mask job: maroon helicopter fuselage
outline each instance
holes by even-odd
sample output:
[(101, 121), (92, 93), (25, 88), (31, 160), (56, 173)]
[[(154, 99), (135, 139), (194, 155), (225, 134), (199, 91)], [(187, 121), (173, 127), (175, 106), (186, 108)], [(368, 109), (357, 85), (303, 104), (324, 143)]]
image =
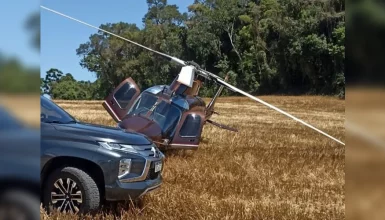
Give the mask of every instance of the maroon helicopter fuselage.
[(141, 94), (138, 87), (130, 77), (124, 81), (108, 96), (103, 104), (104, 107), (117, 122), (119, 127), (126, 130), (141, 133), (152, 139), (155, 144), (160, 148), (197, 149), (199, 144), (203, 127), (206, 121), (211, 115), (206, 106), (204, 100), (197, 95), (202, 82), (196, 79), (191, 88), (179, 83), (175, 80), (170, 86), (162, 85), (154, 86), (145, 90)]

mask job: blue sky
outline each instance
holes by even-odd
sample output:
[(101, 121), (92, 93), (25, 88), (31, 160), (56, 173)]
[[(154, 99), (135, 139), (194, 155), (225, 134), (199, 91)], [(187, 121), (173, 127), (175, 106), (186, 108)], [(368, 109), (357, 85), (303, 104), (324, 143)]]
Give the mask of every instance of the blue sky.
[(32, 36), (25, 27), (25, 23), (28, 17), (34, 12), (39, 12), (39, 6), (38, 1), (27, 0), (13, 0), (9, 1), (2, 2), (2, 6), (0, 6), (0, 27), (2, 27), (2, 32), (0, 44), (0, 53), (8, 57), (12, 57), (17, 58), (23, 62), (27, 66), (39, 66), (40, 61), (39, 56), (39, 52), (33, 48), (30, 41)]
[[(45, 77), (45, 72), (51, 68), (55, 68), (59, 69), (65, 73), (70, 73), (78, 80), (88, 80), (93, 81), (96, 79), (95, 74), (90, 72), (86, 69), (82, 68), (79, 63), (81, 58), (76, 55), (76, 50), (79, 45), (88, 41), (89, 36), (97, 32), (97, 30), (77, 22), (53, 13), (41, 8), (41, 52), (40, 57), (41, 75)], [(142, 19), (148, 8), (145, 0), (118, 0), (106, 1), (84, 0), (43, 0), (40, 4), (46, 7), (57, 11), (98, 27), (101, 23), (115, 23), (121, 21), (131, 23), (136, 23), (138, 27), (142, 27)], [(168, 0), (168, 4), (176, 4), (181, 12), (187, 11), (187, 6), (194, 2), (191, 0)]]

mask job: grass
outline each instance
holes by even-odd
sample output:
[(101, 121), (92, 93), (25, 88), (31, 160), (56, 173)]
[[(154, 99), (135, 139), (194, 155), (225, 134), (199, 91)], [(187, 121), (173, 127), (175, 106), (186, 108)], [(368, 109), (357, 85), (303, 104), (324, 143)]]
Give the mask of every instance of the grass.
[(366, 219), (376, 220), (385, 218), (385, 187), (384, 189), (385, 175), (384, 169), (385, 163), (385, 132), (384, 128), (385, 124), (385, 102), (383, 101), (385, 96), (385, 89), (380, 87), (349, 87), (347, 90), (348, 97), (346, 114), (347, 122), (351, 123), (355, 127), (360, 129), (358, 133), (347, 124), (347, 131), (348, 147), (346, 151), (346, 183), (346, 193), (347, 195), (346, 204), (349, 208), (346, 211), (346, 217), (353, 220)]
[[(310, 129), (266, 107), (244, 97), (219, 98), (215, 108), (221, 115), (214, 115), (212, 120), (238, 128), (239, 132), (235, 133), (215, 127), (209, 124), (204, 127), (202, 141), (197, 151), (185, 151), (181, 150), (166, 152), (166, 159), (163, 176), (164, 182), (161, 189), (145, 196), (140, 205), (130, 206), (123, 204), (122, 212), (115, 214), (118, 219), (291, 219), (345, 219), (345, 147)], [(345, 142), (345, 101), (331, 97), (309, 96), (262, 96), (260, 98), (293, 114), (320, 129)], [(63, 108), (78, 119), (83, 121), (114, 126), (116, 125), (102, 106), (100, 101), (72, 101), (54, 100)], [(42, 219), (78, 219), (74, 215), (54, 214), (53, 216), (43, 215)], [(114, 219), (113, 214), (100, 214), (93, 218)]]
[(24, 94), (20, 95), (10, 94), (0, 94), (0, 108), (4, 108), (10, 114), (18, 120), (19, 120), (27, 126), (34, 128), (39, 128), (40, 124), (40, 100), (38, 95), (34, 94)]

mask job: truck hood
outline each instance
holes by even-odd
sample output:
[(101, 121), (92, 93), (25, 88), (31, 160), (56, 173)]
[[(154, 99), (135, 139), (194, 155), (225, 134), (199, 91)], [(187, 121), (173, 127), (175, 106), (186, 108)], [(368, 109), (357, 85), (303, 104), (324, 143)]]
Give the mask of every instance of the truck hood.
[(76, 123), (62, 124), (55, 124), (54, 126), (56, 130), (74, 135), (75, 136), (86, 136), (92, 138), (96, 141), (106, 141), (116, 143), (136, 145), (148, 145), (152, 143), (152, 141), (144, 135), (135, 132), (131, 132), (118, 128), (100, 125), (81, 122)]
[(0, 134), (0, 149), (1, 153), (0, 166), (0, 176), (1, 180), (6, 180), (7, 182), (8, 178), (13, 179), (24, 180), (32, 184), (38, 184), (40, 181), (40, 156), (40, 130), (33, 129), (27, 128), (22, 128), (16, 129), (1, 131)]

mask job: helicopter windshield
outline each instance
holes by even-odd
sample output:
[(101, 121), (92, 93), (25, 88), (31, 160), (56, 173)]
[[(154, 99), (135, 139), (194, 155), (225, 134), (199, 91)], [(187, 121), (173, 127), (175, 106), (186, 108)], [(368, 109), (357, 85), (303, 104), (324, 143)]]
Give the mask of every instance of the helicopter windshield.
[[(154, 109), (150, 116), (148, 118), (156, 122), (160, 127), (165, 135), (169, 135), (173, 131), (179, 120), (182, 112), (179, 108), (171, 103), (170, 104), (163, 101), (161, 101)], [(131, 115), (136, 115), (145, 116), (156, 103), (158, 99), (155, 95), (148, 93), (143, 93), (139, 98), (136, 103), (128, 114)]]

